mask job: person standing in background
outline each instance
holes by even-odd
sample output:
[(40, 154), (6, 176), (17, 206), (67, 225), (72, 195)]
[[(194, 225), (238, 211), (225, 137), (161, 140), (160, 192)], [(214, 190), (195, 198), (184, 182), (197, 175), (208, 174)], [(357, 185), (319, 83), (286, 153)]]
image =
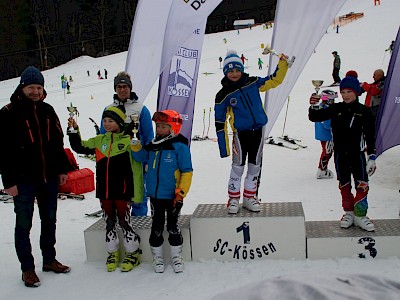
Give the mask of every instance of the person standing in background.
[(332, 75), (334, 81), (332, 85), (335, 86), (339, 85), (341, 81), (340, 76), (339, 78), (339, 73), (341, 65), (341, 61), (340, 56), (339, 56), (337, 51), (333, 51), (332, 54), (334, 58), (333, 64), (333, 68)]

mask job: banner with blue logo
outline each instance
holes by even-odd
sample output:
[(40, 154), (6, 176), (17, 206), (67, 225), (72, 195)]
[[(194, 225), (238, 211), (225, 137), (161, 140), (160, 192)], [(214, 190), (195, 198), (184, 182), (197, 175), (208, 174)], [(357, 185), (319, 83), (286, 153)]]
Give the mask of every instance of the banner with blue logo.
[(183, 121), (181, 133), (190, 141), (192, 129), (196, 90), (199, 66), (204, 35), (205, 34), (206, 20), (201, 26), (193, 31), (192, 35), (176, 53), (171, 60), (160, 76), (157, 107), (157, 111), (168, 109), (175, 110), (181, 114)]
[[(197, 28), (203, 28), (203, 25), (209, 15), (223, 0), (165, 0), (161, 1), (157, 0), (139, 0), (132, 29), (125, 69), (132, 77), (133, 88), (139, 98), (139, 102), (143, 102), (159, 76), (166, 66), (170, 65), (171, 59), (191, 36)], [(186, 59), (186, 53), (181, 56)]]

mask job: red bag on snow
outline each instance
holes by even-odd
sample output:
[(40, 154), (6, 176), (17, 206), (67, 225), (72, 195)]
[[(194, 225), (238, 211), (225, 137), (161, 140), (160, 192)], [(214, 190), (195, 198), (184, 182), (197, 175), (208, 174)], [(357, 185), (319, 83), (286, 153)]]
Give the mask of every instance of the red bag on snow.
[(79, 169), (79, 165), (77, 163), (74, 155), (70, 149), (66, 148), (65, 147), (65, 151), (69, 159), (71, 166), (72, 171), (67, 173), (68, 177), (67, 182), (63, 185), (59, 185), (59, 192), (66, 193), (82, 194), (93, 191), (95, 189), (94, 178), (94, 173), (88, 168)]

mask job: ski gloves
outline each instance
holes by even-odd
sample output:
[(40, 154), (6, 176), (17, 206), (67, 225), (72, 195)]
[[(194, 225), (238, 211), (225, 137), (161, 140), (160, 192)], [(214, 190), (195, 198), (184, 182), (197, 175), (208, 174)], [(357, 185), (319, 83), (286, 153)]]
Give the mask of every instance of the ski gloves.
[(374, 154), (372, 154), (368, 156), (368, 162), (367, 160), (366, 170), (368, 175), (371, 176), (373, 175), (376, 169), (376, 162), (375, 164), (376, 155)]
[(319, 104), (321, 97), (321, 95), (314, 93), (310, 96), (309, 102), (312, 108), (316, 110), (320, 109), (320, 105)]
[(179, 216), (181, 209), (183, 205), (183, 191), (179, 188), (175, 189), (174, 207), (172, 212), (175, 217)]
[(141, 150), (142, 146), (140, 140), (135, 139), (131, 139), (131, 149), (133, 152), (137, 152)]

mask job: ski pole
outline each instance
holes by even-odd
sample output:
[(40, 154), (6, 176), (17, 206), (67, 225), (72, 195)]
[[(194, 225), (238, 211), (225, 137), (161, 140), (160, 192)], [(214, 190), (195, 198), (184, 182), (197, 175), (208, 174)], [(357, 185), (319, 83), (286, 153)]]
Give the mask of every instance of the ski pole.
[(287, 106), (285, 116), (283, 129), (282, 136), (283, 138), (284, 134), (285, 128), (287, 116), (289, 103), (290, 99), (290, 96), (288, 96)]
[(97, 135), (100, 134), (100, 129), (96, 122), (91, 118), (89, 116), (89, 120), (93, 122), (94, 123), (94, 127)]
[(381, 66), (383, 66), (384, 60), (385, 60), (386, 52), (386, 50), (384, 54), (384, 55)]
[(202, 138), (204, 138), (205, 130), (205, 109), (203, 109), (203, 129)]
[(208, 123), (207, 136), (206, 136), (208, 139), (208, 136), (210, 128), (210, 118), (211, 112), (211, 108), (210, 106), (208, 118)]

